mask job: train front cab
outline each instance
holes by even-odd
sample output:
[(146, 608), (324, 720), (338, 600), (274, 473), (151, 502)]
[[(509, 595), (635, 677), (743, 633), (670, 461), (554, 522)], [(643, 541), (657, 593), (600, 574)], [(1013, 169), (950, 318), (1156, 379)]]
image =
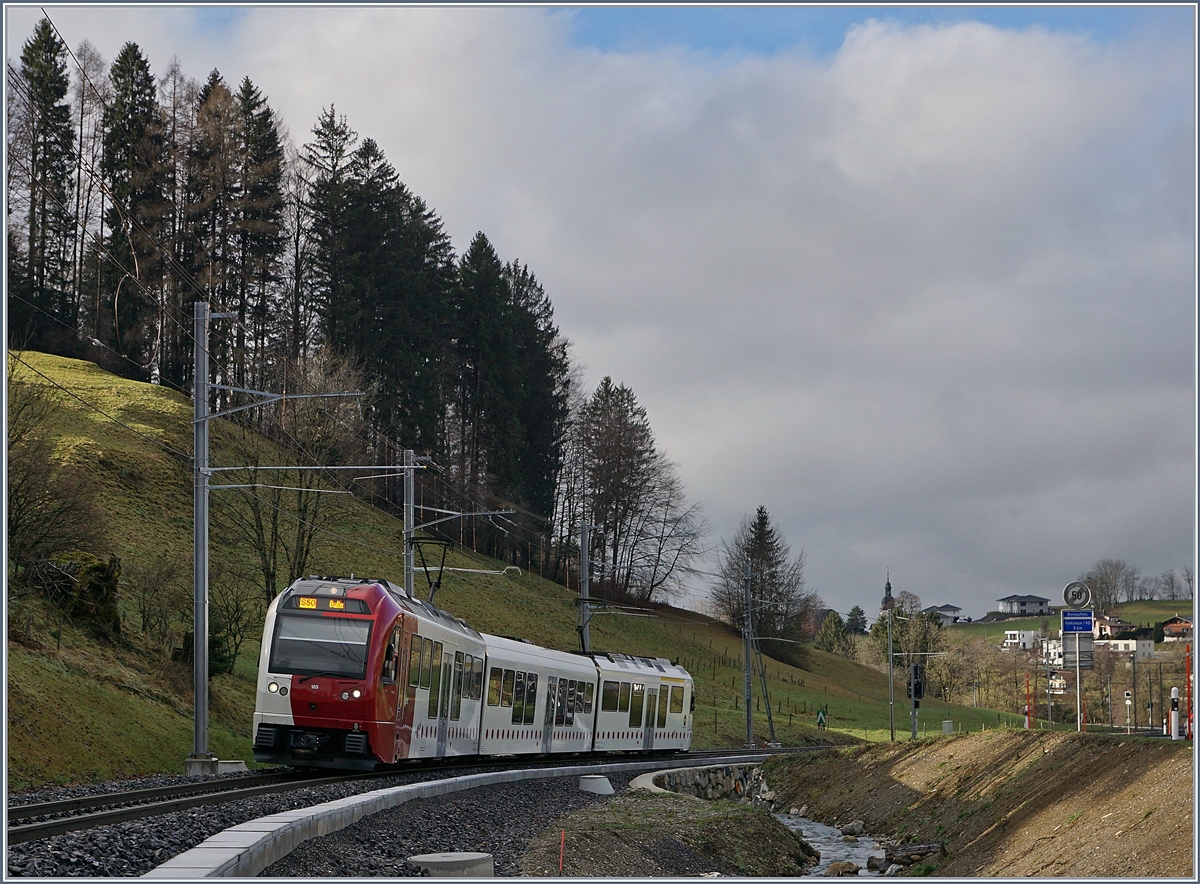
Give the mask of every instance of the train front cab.
[(597, 752), (644, 751), (686, 751), (690, 749), (693, 723), (693, 680), (685, 670), (663, 658), (634, 657), (620, 654), (593, 654), (601, 682), (598, 709), (596, 716), (595, 748)]
[(306, 578), (297, 581), (277, 597), (268, 609), (259, 664), (253, 750), (255, 760), (264, 763), (370, 771), (378, 761), (390, 760), (394, 748), (402, 624), (400, 607), (384, 584), (340, 578)]

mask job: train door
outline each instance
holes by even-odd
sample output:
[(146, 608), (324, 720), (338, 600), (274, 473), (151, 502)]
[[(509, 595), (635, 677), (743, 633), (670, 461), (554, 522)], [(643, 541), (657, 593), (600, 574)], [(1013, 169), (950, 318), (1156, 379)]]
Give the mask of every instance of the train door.
[(435, 757), (442, 758), (447, 754), (447, 748), (449, 725), (449, 714), (451, 703), (451, 690), (453, 674), (452, 656), (448, 647), (446, 651), (442, 656), (439, 701), (437, 705), (437, 741), (435, 753)]
[(647, 687), (645, 703), (646, 707), (643, 731), (643, 749), (648, 750), (653, 749), (654, 737), (654, 729), (657, 716), (657, 710), (658, 690)]
[(550, 752), (552, 743), (554, 719), (557, 691), (557, 678), (548, 676), (542, 739), (542, 752)]
[(400, 686), (401, 680), (399, 676), (401, 664), (402, 623), (398, 623), (393, 629), (385, 648), (380, 677), (379, 706), (377, 711), (381, 726), (385, 723), (387, 728), (383, 730), (385, 743), (372, 748), (389, 761), (395, 761), (400, 744), (400, 736), (398, 724), (401, 691)]

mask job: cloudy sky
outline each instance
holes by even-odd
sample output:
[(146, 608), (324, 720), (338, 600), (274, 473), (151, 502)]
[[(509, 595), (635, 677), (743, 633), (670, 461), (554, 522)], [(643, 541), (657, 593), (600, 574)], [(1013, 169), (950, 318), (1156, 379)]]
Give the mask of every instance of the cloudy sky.
[[(509, 8), (78, 6), (44, 6), (71, 48), (88, 39), (111, 61), (125, 41), (136, 41), (160, 75), (175, 55), (188, 75), (202, 81), (215, 67), (229, 83), (250, 76), (301, 144), (322, 110), (333, 104), (359, 134), (378, 141), (406, 184), (440, 214), (459, 251), (482, 229), (503, 258), (526, 261), (545, 286), (590, 388), (606, 374), (633, 388), (719, 541), (761, 503), (808, 565), (809, 582), (833, 608), (877, 610), (887, 568), (895, 589), (981, 617), (1003, 595), (1032, 593), (1060, 602), (1062, 588), (1100, 558), (1122, 558), (1149, 576), (1194, 563), (1196, 476), (1196, 223), (1195, 26), (1192, 7)], [(15, 60), (41, 11), (6, 6), (6, 57)]]

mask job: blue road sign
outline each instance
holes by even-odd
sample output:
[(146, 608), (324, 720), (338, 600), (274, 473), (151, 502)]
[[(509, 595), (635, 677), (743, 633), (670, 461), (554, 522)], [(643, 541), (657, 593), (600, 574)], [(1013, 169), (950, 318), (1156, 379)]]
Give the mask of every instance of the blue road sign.
[(1063, 634), (1072, 633), (1089, 633), (1093, 631), (1093, 612), (1089, 610), (1063, 610), (1061, 614), (1062, 618), (1062, 630)]

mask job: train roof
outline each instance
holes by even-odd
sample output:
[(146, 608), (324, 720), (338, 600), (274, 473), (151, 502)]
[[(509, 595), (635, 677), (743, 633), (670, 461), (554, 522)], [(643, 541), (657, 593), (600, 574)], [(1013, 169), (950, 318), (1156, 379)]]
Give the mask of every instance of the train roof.
[(653, 658), (609, 652), (594, 652), (589, 655), (603, 672), (620, 673), (618, 672), (657, 674), (678, 678), (691, 679), (690, 674), (680, 666), (665, 658)]
[(496, 659), (552, 661), (555, 665), (566, 666), (573, 663), (578, 666), (592, 668), (590, 661), (573, 652), (546, 648), (521, 639), (491, 635), (484, 633), (482, 637), (487, 646), (489, 655), (495, 655)]
[(295, 581), (281, 596), (293, 592), (318, 594), (321, 589), (334, 585), (344, 591), (359, 587), (377, 585), (387, 592), (400, 607), (422, 618), (434, 621), (447, 628), (469, 636), (477, 640), (481, 638), (480, 634), (464, 621), (441, 609), (425, 601), (407, 595), (402, 587), (397, 586), (384, 579), (369, 578), (308, 576)]

